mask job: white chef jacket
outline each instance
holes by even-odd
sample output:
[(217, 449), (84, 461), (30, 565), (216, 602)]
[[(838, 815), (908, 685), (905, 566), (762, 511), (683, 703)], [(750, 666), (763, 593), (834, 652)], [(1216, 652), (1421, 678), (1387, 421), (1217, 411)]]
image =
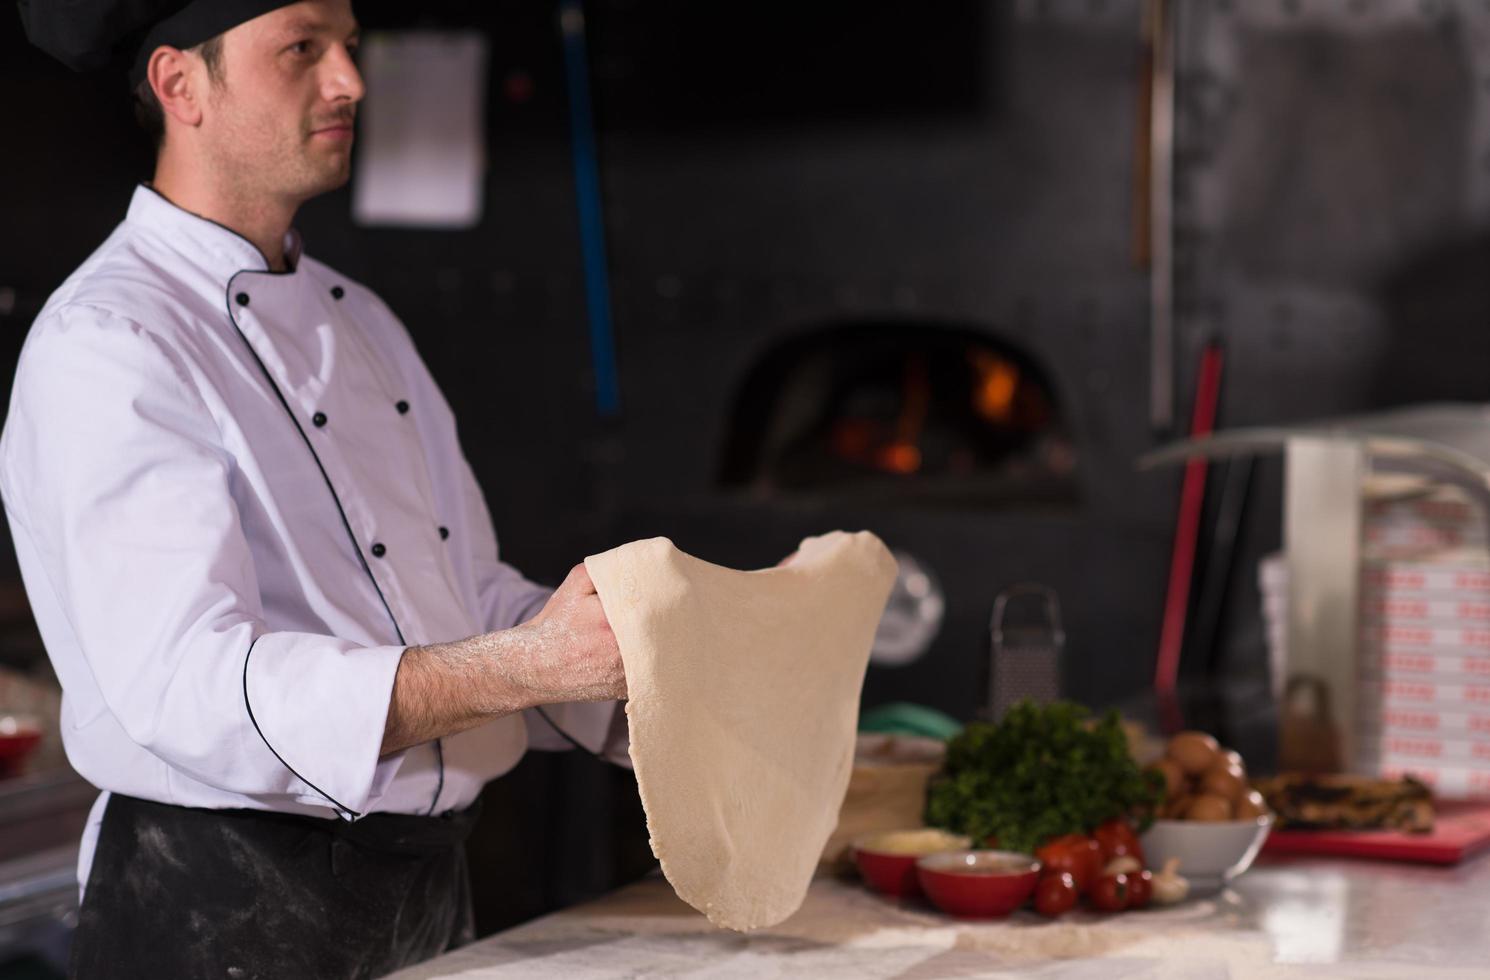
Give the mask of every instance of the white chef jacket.
[[(537, 612), (550, 593), (501, 561), (489, 513), (457, 439), (455, 419), (401, 323), (374, 293), (290, 247), (291, 272), (273, 273), (254, 244), (140, 186), (123, 223), (47, 302), (24, 343), (0, 448), (0, 486), (30, 604), (64, 692), (60, 726), (69, 761), (104, 793), (84, 834), (79, 881), (85, 880), (107, 791), (190, 807), (261, 809), (353, 819), (370, 812), (429, 813), (468, 806), (484, 783), (513, 767), (528, 747), (568, 747), (543, 720), (511, 716), (379, 759), (394, 674), (405, 646), (449, 641), (518, 624)], [(589, 747), (602, 748), (613, 704), (550, 706), (550, 716)]]

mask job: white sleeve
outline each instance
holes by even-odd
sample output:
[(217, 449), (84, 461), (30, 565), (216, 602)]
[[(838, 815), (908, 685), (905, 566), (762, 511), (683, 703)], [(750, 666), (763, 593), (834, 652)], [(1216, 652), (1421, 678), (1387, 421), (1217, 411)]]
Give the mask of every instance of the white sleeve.
[(66, 306), (32, 329), (13, 395), (0, 478), (8, 512), (35, 543), (43, 572), (106, 705), (132, 740), (190, 778), (223, 790), (270, 800), (280, 798), (360, 812), (369, 797), (402, 646), (365, 646), (331, 636), (271, 631), (264, 620), (253, 561), (230, 490), (234, 461), (222, 445), (219, 429), (177, 352), (137, 324), (101, 310)]

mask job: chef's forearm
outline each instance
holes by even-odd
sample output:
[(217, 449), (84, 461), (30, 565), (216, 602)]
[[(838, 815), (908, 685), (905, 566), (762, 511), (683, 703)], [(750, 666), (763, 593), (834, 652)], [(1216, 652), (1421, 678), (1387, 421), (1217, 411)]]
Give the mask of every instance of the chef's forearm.
[(381, 749), (383, 755), (472, 728), (487, 721), (538, 705), (576, 701), (603, 701), (626, 697), (624, 663), (596, 592), (583, 565), (577, 565), (536, 616), (521, 625), (449, 643), (410, 648), (403, 652), (395, 678)]
[(385, 756), (409, 747), (466, 730), (493, 719), (533, 706), (532, 694), (514, 673), (502, 668), (519, 658), (505, 654), (521, 653), (520, 627), (442, 644), (409, 648), (403, 655), (396, 673), (381, 750)]

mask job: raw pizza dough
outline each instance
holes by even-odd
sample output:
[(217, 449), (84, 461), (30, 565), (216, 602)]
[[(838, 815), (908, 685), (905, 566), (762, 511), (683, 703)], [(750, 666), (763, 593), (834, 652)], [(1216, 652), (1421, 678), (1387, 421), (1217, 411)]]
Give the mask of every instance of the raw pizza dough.
[(860, 693), (872, 641), (897, 569), (886, 545), (869, 532), (836, 532), (805, 540), (788, 566), (748, 572), (719, 567), (683, 553), (665, 538), (636, 541), (585, 561), (619, 645), (627, 676), (630, 749), (655, 854), (678, 895), (718, 925), (744, 931), (776, 924), (799, 908), (844, 797), (853, 761)]

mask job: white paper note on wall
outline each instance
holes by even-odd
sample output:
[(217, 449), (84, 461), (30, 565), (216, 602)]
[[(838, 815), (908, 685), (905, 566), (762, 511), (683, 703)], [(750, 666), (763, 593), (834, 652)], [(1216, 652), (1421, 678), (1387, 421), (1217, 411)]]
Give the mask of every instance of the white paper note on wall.
[(421, 32), (375, 33), (364, 39), (360, 64), (368, 91), (360, 115), (353, 195), (353, 219), (361, 225), (467, 228), (479, 223), (482, 214), (485, 161), (484, 125), (487, 61), (486, 36), (472, 32)]

